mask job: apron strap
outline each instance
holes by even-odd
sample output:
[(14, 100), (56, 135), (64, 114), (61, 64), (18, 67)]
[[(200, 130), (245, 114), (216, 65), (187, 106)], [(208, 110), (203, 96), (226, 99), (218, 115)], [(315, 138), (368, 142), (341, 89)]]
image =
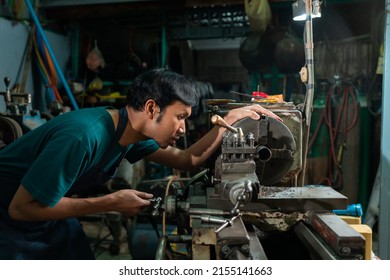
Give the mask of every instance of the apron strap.
[[(115, 133), (108, 148), (103, 155), (96, 167), (104, 167), (106, 164), (110, 159), (111, 152), (121, 137), (126, 127), (128, 120), (128, 116), (127, 112), (126, 107), (119, 109), (119, 118), (118, 125), (116, 129)], [(118, 159), (113, 166), (115, 169), (127, 152), (128, 151), (125, 147)]]

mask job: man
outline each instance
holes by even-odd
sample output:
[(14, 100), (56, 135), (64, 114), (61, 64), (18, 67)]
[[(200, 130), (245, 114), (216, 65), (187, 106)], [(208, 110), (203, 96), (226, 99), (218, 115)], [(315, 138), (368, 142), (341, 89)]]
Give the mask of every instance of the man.
[[(191, 84), (183, 76), (166, 69), (153, 69), (142, 74), (134, 80), (127, 94), (127, 106), (119, 110), (102, 107), (84, 109), (66, 113), (29, 132), (0, 151), (0, 259), (94, 259), (89, 243), (76, 217), (115, 210), (127, 216), (134, 216), (143, 208), (150, 205), (151, 194), (131, 189), (124, 189), (103, 196), (82, 198), (71, 195), (85, 193), (95, 186), (106, 182), (114, 173), (117, 166), (123, 157), (133, 163), (143, 158), (178, 169), (189, 170), (197, 168), (219, 147), (225, 128), (215, 127), (185, 151), (173, 147), (179, 137), (186, 132), (185, 121), (191, 114), (191, 107), (197, 104), (198, 96)], [(280, 119), (276, 115), (258, 105), (231, 110), (224, 118), (229, 125), (245, 117), (257, 119), (263, 114)]]

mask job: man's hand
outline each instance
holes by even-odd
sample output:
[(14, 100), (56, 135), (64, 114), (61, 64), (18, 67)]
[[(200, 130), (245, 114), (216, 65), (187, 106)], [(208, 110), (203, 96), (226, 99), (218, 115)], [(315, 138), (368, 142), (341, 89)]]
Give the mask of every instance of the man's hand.
[(247, 117), (251, 117), (253, 119), (258, 120), (262, 114), (276, 119), (282, 122), (284, 121), (278, 116), (274, 113), (267, 109), (257, 104), (252, 105), (234, 109), (229, 111), (227, 115), (224, 118), (227, 123), (231, 125), (232, 124), (242, 119)]
[(12, 201), (8, 210), (11, 218), (16, 220), (33, 221), (38, 221), (59, 220), (68, 218), (84, 216), (90, 214), (114, 211), (119, 212), (127, 216), (133, 216), (137, 214), (145, 207), (149, 206), (152, 203), (148, 200), (154, 196), (151, 194), (131, 189), (124, 189), (107, 195), (95, 197), (83, 198), (75, 198), (63, 197), (55, 206), (51, 207), (45, 205), (35, 200), (29, 192), (21, 185), (18, 189)]
[(119, 212), (126, 216), (133, 216), (137, 214), (144, 208), (152, 204), (149, 200), (154, 196), (151, 194), (131, 189), (123, 189), (110, 194), (110, 195), (113, 200), (112, 210)]

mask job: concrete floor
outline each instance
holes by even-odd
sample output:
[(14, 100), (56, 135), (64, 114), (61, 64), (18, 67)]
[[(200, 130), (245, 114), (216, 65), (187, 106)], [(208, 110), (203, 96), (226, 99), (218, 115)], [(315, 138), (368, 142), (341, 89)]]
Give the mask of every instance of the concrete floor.
[(126, 219), (125, 224), (120, 215), (116, 213), (115, 219), (111, 219), (104, 215), (96, 215), (92, 217), (88, 217), (81, 220), (85, 233), (90, 240), (92, 249), (94, 252), (96, 259), (101, 260), (131, 260), (132, 258), (128, 248), (127, 237), (127, 232), (126, 228), (131, 221), (130, 219)]

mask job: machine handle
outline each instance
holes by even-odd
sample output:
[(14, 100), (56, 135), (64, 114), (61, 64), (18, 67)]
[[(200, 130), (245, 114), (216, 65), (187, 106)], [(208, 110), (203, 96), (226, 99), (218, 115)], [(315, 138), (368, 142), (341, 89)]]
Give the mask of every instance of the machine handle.
[(225, 128), (234, 133), (238, 133), (238, 129), (226, 123), (226, 122), (223, 118), (218, 115), (213, 115), (211, 118), (211, 123), (214, 125), (220, 126)]
[(7, 89), (7, 91), (10, 84), (10, 78), (9, 77), (5, 77), (4, 80), (4, 82), (6, 86)]
[(9, 88), (10, 83), (10, 79), (9, 77), (5, 77), (4, 80), (4, 82), (6, 87), (5, 98), (7, 103), (8, 103), (12, 102), (10, 89)]

